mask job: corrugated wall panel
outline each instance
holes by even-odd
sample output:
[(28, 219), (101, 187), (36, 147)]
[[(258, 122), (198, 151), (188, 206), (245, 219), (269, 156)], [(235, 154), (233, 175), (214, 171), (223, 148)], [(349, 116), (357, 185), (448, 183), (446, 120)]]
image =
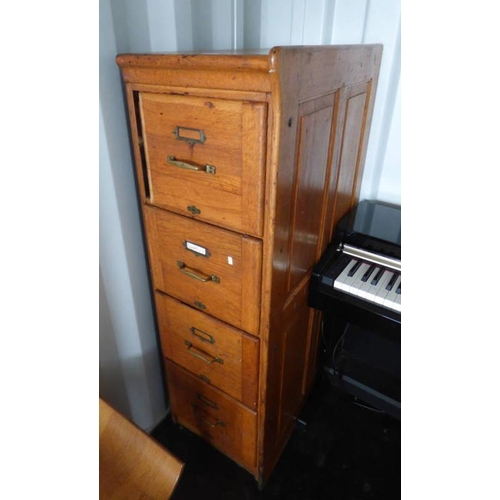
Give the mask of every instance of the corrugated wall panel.
[[(401, 68), (400, 56), (401, 52), (400, 13), (400, 0), (371, 0), (368, 6), (363, 38), (363, 43), (382, 43), (384, 48), (378, 88), (374, 111), (361, 194), (365, 198), (379, 199), (397, 204), (401, 204), (401, 189), (399, 184), (386, 177), (387, 171), (384, 167), (385, 156), (392, 153), (388, 151), (389, 143), (389, 136), (394, 115)], [(388, 195), (381, 198), (377, 198), (382, 191)], [(393, 190), (388, 190), (392, 184)], [(400, 123), (398, 118), (396, 123)]]
[(334, 14), (331, 44), (362, 43), (364, 38), (365, 26), (367, 19), (367, 14), (368, 0), (336, 0)]
[[(266, 49), (275, 45), (314, 44), (383, 43), (384, 51), (366, 161), (361, 193), (361, 197), (381, 200), (401, 204), (400, 172), (396, 171), (394, 166), (399, 149), (397, 142), (389, 138), (390, 133), (394, 134), (400, 122), (399, 117), (394, 115), (398, 108), (396, 103), (400, 71), (400, 0), (274, 0), (267, 2), (246, 0), (244, 30), (249, 32), (244, 41), (255, 41), (256, 35), (260, 33), (260, 46)], [(391, 168), (385, 168), (384, 164), (386, 156), (391, 158)], [(260, 10), (260, 26), (257, 16)], [(248, 46), (255, 47), (255, 43)]]

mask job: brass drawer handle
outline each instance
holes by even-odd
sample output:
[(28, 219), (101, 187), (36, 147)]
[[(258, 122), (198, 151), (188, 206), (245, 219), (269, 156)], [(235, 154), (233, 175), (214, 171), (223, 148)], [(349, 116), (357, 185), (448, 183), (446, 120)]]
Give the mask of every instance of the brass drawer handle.
[(188, 267), (187, 267), (185, 263), (181, 261), (177, 261), (177, 265), (182, 273), (186, 274), (188, 276), (203, 282), (207, 282), (211, 281), (215, 283), (220, 283), (220, 278), (214, 275), (209, 276), (200, 274), (198, 271), (192, 270)]
[(221, 420), (217, 420), (214, 422), (213, 423), (211, 422), (206, 418), (202, 416), (200, 416), (200, 419), (207, 424), (212, 428), (216, 428), (214, 427), (219, 426), (225, 427), (227, 425)]
[(179, 168), (185, 169), (187, 170), (204, 172), (210, 174), (216, 174), (216, 167), (212, 165), (208, 164), (204, 165), (198, 165), (179, 160), (178, 160), (173, 156), (167, 156), (167, 163), (168, 163)]
[(185, 340), (185, 344), (187, 347), (187, 351), (192, 355), (200, 359), (208, 364), (212, 364), (216, 362), (223, 365), (223, 360), (222, 358), (210, 356), (209, 354), (202, 350), (196, 347), (190, 342), (187, 340)]
[(202, 411), (200, 409), (196, 404), (192, 404), (193, 410), (196, 412), (199, 417), (199, 419), (208, 425), (212, 428), (214, 428), (218, 426), (225, 427), (227, 427), (226, 426), (225, 422), (219, 419), (215, 419), (215, 421), (211, 421), (206, 417), (210, 417)]

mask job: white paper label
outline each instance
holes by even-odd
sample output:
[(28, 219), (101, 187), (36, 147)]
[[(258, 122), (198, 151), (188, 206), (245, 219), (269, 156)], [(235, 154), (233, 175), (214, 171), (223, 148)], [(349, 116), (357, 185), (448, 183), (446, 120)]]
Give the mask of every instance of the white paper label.
[(207, 255), (207, 249), (198, 245), (195, 244), (188, 241), (187, 240), (185, 244), (187, 249), (195, 252), (205, 256)]
[(231, 265), (233, 265), (233, 258), (230, 256), (228, 256), (227, 261), (228, 259), (228, 264)]

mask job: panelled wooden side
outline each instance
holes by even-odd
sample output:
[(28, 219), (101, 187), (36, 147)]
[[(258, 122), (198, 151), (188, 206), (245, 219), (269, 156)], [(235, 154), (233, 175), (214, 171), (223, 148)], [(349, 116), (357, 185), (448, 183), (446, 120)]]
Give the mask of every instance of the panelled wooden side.
[(335, 193), (329, 229), (330, 237), (339, 220), (358, 202), (360, 182), (362, 175), (362, 164), (361, 160), (364, 156), (365, 133), (367, 116), (369, 111), (371, 82), (363, 82), (363, 83), (346, 87), (341, 93), (339, 134), (338, 141), (341, 146), (339, 150), (339, 160), (337, 172), (337, 177), (334, 190)]
[[(373, 104), (373, 94), (367, 91), (375, 88), (381, 53), (380, 45), (354, 49), (342, 48), (334, 53), (315, 48), (305, 51), (292, 48), (277, 48), (271, 55), (274, 72), (271, 108), (273, 113), (272, 150), (268, 172), (275, 172), (275, 202), (268, 219), (273, 222), (264, 229), (268, 245), (264, 250), (264, 268), (273, 270), (264, 279), (263, 288), (271, 287), (269, 326), (267, 334), (268, 350), (261, 355), (261, 409), (259, 413), (260, 479), (266, 481), (289, 438), (314, 379), (321, 315), (306, 305), (311, 271), (330, 240), (333, 224), (357, 202), (367, 139), (366, 130)], [(342, 189), (340, 200), (336, 199), (337, 185)], [(263, 324), (260, 333), (264, 336)]]

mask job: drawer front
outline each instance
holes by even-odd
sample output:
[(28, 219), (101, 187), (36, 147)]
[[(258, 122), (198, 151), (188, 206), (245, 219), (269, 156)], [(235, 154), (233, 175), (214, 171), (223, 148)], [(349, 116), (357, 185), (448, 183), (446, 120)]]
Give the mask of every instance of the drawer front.
[(258, 340), (207, 315), (191, 308), (170, 297), (157, 292), (155, 293), (162, 349), (164, 356), (185, 368), (195, 375), (220, 389), (252, 409), (256, 409), (257, 403), (259, 344)]
[(220, 391), (208, 385), (179, 366), (167, 361), (166, 367), (172, 415), (175, 420), (197, 434), (203, 437), (213, 445), (249, 471), (254, 472), (256, 467), (257, 414)]
[(140, 107), (148, 176), (150, 187), (150, 203), (157, 206), (255, 236), (262, 236), (266, 118), (266, 104), (232, 100), (150, 93), (140, 93)]
[(262, 245), (261, 241), (203, 223), (162, 210), (146, 206), (143, 211), (148, 234), (148, 244), (152, 268), (154, 287), (202, 311), (250, 333), (258, 335), (260, 311), (260, 291), (262, 256)]

